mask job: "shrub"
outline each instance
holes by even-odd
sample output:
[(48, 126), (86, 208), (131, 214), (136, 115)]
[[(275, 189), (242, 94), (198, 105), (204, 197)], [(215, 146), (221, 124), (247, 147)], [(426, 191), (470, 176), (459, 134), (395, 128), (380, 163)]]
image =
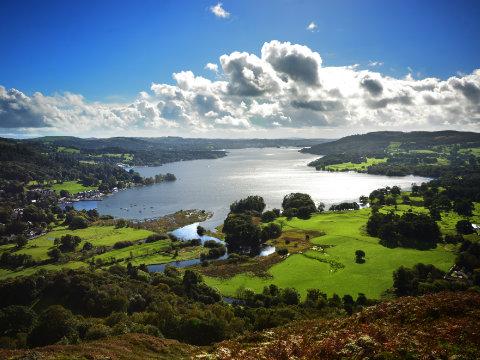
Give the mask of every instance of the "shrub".
[(113, 246), (114, 249), (120, 249), (134, 245), (132, 241), (117, 241)]
[(145, 241), (147, 243), (152, 243), (157, 241), (162, 240), (168, 239), (168, 236), (164, 234), (152, 234), (147, 237)]
[(108, 326), (101, 324), (95, 324), (91, 326), (90, 326), (87, 331), (85, 335), (85, 339), (88, 340), (96, 340), (104, 338), (110, 335), (111, 331), (111, 330)]
[(275, 239), (281, 236), (282, 231), (280, 226), (274, 223), (270, 223), (264, 227), (261, 231), (261, 236), (263, 241), (266, 241), (270, 239)]
[(286, 248), (277, 248), (276, 251), (280, 256), (284, 256), (288, 254), (288, 249)]

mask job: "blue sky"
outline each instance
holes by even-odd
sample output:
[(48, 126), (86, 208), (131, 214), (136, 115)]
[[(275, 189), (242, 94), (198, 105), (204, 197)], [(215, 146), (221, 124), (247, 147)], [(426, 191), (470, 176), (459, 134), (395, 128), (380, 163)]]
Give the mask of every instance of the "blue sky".
[(52, 0), (0, 1), (0, 136), (34, 136), (60, 134), (87, 136), (139, 135), (146, 136), (174, 135), (204, 137), (336, 137), (354, 133), (381, 130), (426, 130), (459, 129), (480, 131), (480, 1), (454, 0), (420, 1), (367, 0), (305, 1), (300, 0), (254, 1), (247, 0), (201, 1), (139, 0), (135, 1), (105, 0), (60, 1)]
[[(152, 82), (172, 83), (172, 73), (190, 69), (196, 74), (205, 75), (204, 64), (218, 60), (219, 56), (236, 50), (258, 53), (263, 43), (274, 39), (307, 45), (322, 55), (324, 65), (350, 65), (356, 63), (364, 65), (371, 61), (383, 62), (383, 73), (398, 76), (406, 75), (408, 67), (421, 76), (450, 77), (458, 71), (468, 73), (480, 65), (480, 1), (294, 1), (280, 0), (274, 1), (224, 0), (223, 7), (232, 15), (227, 19), (217, 18), (208, 10), (216, 1), (33, 1), (0, 1), (0, 41), (3, 49), (0, 58), (0, 84), (8, 88), (14, 87), (28, 94), (38, 91), (48, 94), (66, 91), (82, 94), (91, 101), (116, 101), (134, 98), (138, 92), (149, 87)], [(318, 26), (316, 33), (307, 31), (306, 27), (313, 20)]]

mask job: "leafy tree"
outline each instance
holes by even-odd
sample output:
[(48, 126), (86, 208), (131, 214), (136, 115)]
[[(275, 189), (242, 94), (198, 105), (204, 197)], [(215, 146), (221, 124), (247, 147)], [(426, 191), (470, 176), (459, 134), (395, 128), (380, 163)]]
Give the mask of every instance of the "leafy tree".
[(402, 266), (392, 273), (394, 282), (393, 287), (397, 296), (418, 295), (422, 293), (426, 289), (430, 288), (424, 284), (432, 283), (443, 279), (445, 273), (432, 265), (427, 265), (420, 263), (411, 268), (406, 268)]
[(366, 206), (368, 204), (369, 198), (367, 196), (363, 195), (362, 194), (359, 198), (359, 202), (360, 202), (362, 206)]
[(330, 206), (329, 210), (332, 211), (338, 211), (353, 210), (357, 210), (360, 208), (357, 202), (343, 202), (341, 203), (335, 206), (335, 204)]
[(263, 242), (261, 236), (261, 231), (258, 225), (254, 224), (251, 216), (244, 214), (229, 214), (224, 222), (224, 225), (222, 230), (225, 234), (225, 240), (230, 251), (248, 252), (255, 251), (260, 248), (260, 247)]
[(472, 201), (464, 199), (462, 199), (454, 202), (454, 211), (460, 215), (465, 216), (472, 216), (474, 206)]
[(366, 255), (364, 251), (362, 250), (356, 250), (355, 253), (355, 259), (356, 263), (357, 263), (361, 264), (365, 262), (365, 255)]
[(0, 310), (0, 335), (11, 335), (19, 333), (29, 333), (34, 325), (36, 318), (36, 313), (28, 307), (24, 306), (16, 305), (10, 305)]
[(278, 216), (278, 215), (275, 211), (271, 210), (269, 210), (262, 213), (261, 220), (261, 221), (265, 223), (274, 221)]
[(72, 344), (78, 341), (78, 334), (77, 327), (78, 323), (72, 312), (59, 305), (53, 305), (49, 307), (40, 315), (38, 323), (29, 335), (27, 341), (30, 346), (43, 346), (55, 343), (63, 339), (65, 339)]
[(59, 193), (60, 197), (66, 198), (70, 197), (70, 195), (69, 191), (68, 191), (64, 189), (61, 189)]
[(231, 212), (237, 214), (247, 212), (251, 212), (262, 213), (266, 205), (263, 198), (260, 196), (248, 196), (247, 198), (236, 201), (231, 204), (230, 208)]
[(286, 304), (289, 305), (295, 305), (299, 304), (300, 300), (300, 295), (296, 289), (292, 288), (284, 288), (281, 292), (282, 301)]
[(82, 248), (82, 251), (89, 251), (93, 249), (93, 245), (92, 243), (87, 241), (88, 242), (85, 242)]
[(427, 215), (423, 214), (417, 214), (410, 212), (405, 213), (401, 216), (392, 213), (384, 214), (375, 211), (370, 217), (366, 226), (368, 234), (372, 236), (376, 236), (380, 238), (380, 244), (389, 247), (405, 247), (421, 249), (427, 249), (434, 248), (440, 239), (440, 230), (434, 219)]
[(26, 244), (27, 246), (28, 241), (26, 237), (22, 234), (15, 236), (15, 241), (17, 248), (23, 248)]
[(115, 228), (123, 228), (127, 226), (127, 223), (125, 219), (118, 219), (115, 224)]
[(456, 224), (455, 228), (456, 228), (457, 233), (465, 235), (471, 234), (475, 231), (471, 222), (467, 220), (459, 220)]
[(263, 228), (261, 232), (261, 237), (263, 241), (266, 241), (270, 239), (275, 239), (281, 236), (282, 230), (280, 226), (278, 224), (274, 223), (270, 223), (264, 227)]
[(292, 193), (285, 196), (282, 202), (282, 207), (284, 211), (284, 215), (288, 217), (296, 216), (305, 219), (310, 218), (311, 214), (316, 212), (316, 208), (315, 204), (311, 198), (310, 195), (302, 193)]
[(203, 227), (199, 225), (198, 227), (197, 225), (197, 233), (200, 237), (201, 236), (205, 235), (206, 231), (207, 230)]
[(401, 188), (397, 186), (392, 186), (390, 190), (390, 193), (395, 196), (399, 196), (401, 193)]
[(80, 216), (74, 216), (71, 221), (69, 225), (69, 229), (73, 230), (77, 229), (81, 229), (89, 227), (88, 226), (88, 222), (84, 217)]
[(51, 249), (47, 252), (48, 255), (54, 262), (58, 262), (62, 257), (62, 253), (60, 249), (56, 247), (55, 247)]
[(60, 238), (60, 242), (59, 249), (63, 252), (70, 252), (74, 251), (76, 247), (80, 244), (81, 240), (80, 236), (75, 236), (70, 234), (66, 234), (68, 235), (65, 235)]

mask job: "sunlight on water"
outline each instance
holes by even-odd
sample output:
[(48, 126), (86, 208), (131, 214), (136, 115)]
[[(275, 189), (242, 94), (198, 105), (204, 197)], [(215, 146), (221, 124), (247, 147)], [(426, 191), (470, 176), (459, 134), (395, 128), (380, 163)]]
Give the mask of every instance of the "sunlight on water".
[(381, 187), (397, 185), (405, 189), (409, 188), (412, 183), (420, 183), (428, 179), (416, 176), (398, 177), (379, 176), (347, 172), (332, 173), (318, 171), (305, 165), (318, 156), (300, 153), (294, 149), (276, 148), (267, 149), (247, 149), (231, 150), (227, 157), (214, 160), (198, 160), (173, 163), (158, 167), (140, 167), (134, 168), (143, 176), (153, 176), (160, 173), (174, 173), (178, 180), (170, 183), (164, 183), (122, 191), (98, 203), (99, 212), (126, 218), (138, 219), (162, 216), (183, 209), (202, 209), (214, 212), (214, 217), (202, 225), (209, 227), (216, 226), (222, 222), (229, 210), (229, 203), (252, 194), (264, 196), (268, 208), (281, 207), (282, 198), (290, 192), (302, 192), (310, 194), (316, 202), (322, 201), (328, 205), (348, 200), (357, 200), (360, 195), (367, 195), (373, 190)]

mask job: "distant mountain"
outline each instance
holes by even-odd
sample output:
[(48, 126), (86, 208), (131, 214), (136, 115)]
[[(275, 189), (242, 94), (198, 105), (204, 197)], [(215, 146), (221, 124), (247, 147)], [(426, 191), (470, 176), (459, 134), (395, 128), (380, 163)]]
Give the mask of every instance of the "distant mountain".
[(357, 153), (361, 154), (372, 153), (381, 153), (391, 146), (395, 146), (405, 150), (412, 149), (426, 149), (434, 146), (459, 144), (462, 147), (480, 147), (480, 133), (471, 132), (447, 131), (428, 132), (424, 131), (410, 132), (382, 131), (344, 137), (338, 140), (319, 144), (301, 150), (302, 152), (322, 155), (348, 153)]
[(216, 150), (227, 149), (250, 148), (279, 147), (304, 147), (313, 146), (331, 140), (327, 139), (221, 139), (193, 138), (171, 137), (160, 137), (156, 138), (140, 137), (87, 138), (82, 138), (66, 136), (49, 136), (44, 137), (25, 140), (25, 142), (38, 143), (89, 150), (111, 149), (120, 148), (127, 151), (162, 150)]

